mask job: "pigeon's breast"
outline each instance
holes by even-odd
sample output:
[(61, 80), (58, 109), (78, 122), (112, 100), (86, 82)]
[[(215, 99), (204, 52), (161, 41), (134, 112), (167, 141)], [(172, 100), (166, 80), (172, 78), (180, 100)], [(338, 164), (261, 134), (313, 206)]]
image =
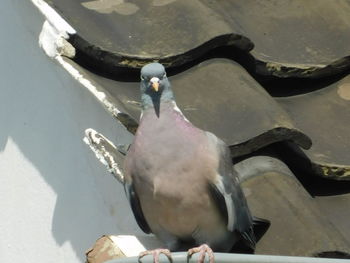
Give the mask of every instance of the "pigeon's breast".
[[(203, 231), (214, 234), (219, 231), (222, 232), (227, 232), (224, 220), (221, 216), (212, 198), (205, 189), (199, 192), (193, 191), (193, 195), (187, 195), (183, 185), (178, 191), (176, 196), (172, 194), (176, 193), (174, 190), (171, 194), (156, 190), (153, 196), (147, 195), (149, 197), (142, 199), (141, 204), (146, 220), (155, 235), (164, 231), (184, 240), (191, 238), (198, 231)], [(194, 188), (199, 186), (193, 186)]]
[[(204, 132), (198, 129), (175, 113), (171, 120), (159, 119), (152, 122), (146, 121), (152, 124), (145, 127), (141, 124), (134, 142), (133, 149), (138, 157), (134, 161), (133, 181), (140, 199), (142, 209), (146, 219), (155, 235), (159, 227), (184, 238), (192, 235), (200, 226), (204, 228), (208, 225), (208, 229), (216, 225), (223, 227), (223, 220), (218, 213), (211, 213), (217, 209), (208, 189), (210, 178), (216, 175), (217, 160), (211, 155), (207, 155), (209, 146)], [(147, 114), (142, 117), (147, 119)]]
[(207, 142), (205, 133), (191, 124), (177, 111), (168, 108), (161, 111), (159, 118), (154, 113), (152, 108), (144, 112), (131, 149), (133, 156), (138, 156), (132, 160), (136, 176), (147, 177), (142, 179), (152, 182), (153, 178), (161, 178), (161, 180), (171, 180), (172, 176), (178, 179), (189, 179), (193, 177), (188, 175), (194, 167), (203, 166), (202, 163), (196, 163), (199, 157), (203, 163), (209, 160), (203, 160), (202, 153), (207, 151), (209, 146)]

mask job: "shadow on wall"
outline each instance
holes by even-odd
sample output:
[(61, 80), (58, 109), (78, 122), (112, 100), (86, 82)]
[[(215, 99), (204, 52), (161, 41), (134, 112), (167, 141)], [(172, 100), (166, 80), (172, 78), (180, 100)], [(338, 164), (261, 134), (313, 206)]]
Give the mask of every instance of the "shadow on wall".
[[(17, 145), (20, 151), (30, 162), (56, 194), (56, 204), (45, 204), (46, 200), (42, 200), (44, 207), (54, 206), (54, 214), (49, 216), (53, 221), (37, 227), (47, 228), (48, 237), (52, 234), (60, 248), (68, 240), (78, 257), (83, 261), (85, 250), (91, 246), (97, 238), (104, 234), (142, 234), (135, 222), (125, 196), (123, 188), (98, 162), (82, 139), (86, 128), (93, 128), (119, 143), (130, 143), (131, 135), (104, 110), (87, 91), (54, 61), (49, 59), (38, 46), (38, 37), (44, 20), (30, 1), (5, 0), (0, 11), (0, 34), (6, 37), (5, 41), (0, 41), (0, 71), (1, 77), (0, 116), (0, 154), (4, 152), (9, 139)], [(23, 246), (49, 246), (39, 242), (45, 242), (45, 238), (36, 238)], [(36, 227), (32, 225), (23, 225), (16, 230), (20, 236), (21, 228)], [(19, 181), (24, 175), (8, 174), (4, 176), (17, 176)], [(32, 211), (44, 215), (48, 211)], [(72, 262), (69, 258), (66, 262)], [(23, 204), (12, 204), (20, 206)]]

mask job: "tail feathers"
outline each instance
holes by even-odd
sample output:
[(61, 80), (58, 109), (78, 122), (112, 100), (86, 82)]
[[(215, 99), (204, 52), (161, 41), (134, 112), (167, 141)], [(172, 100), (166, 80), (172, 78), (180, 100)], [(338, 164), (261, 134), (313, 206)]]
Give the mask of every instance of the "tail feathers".
[(270, 226), (271, 224), (272, 223), (268, 220), (256, 217), (253, 217), (253, 221), (254, 235), (257, 243), (257, 241), (259, 241), (266, 232)]
[(253, 251), (255, 250), (256, 245), (257, 241), (261, 239), (261, 238), (266, 232), (271, 224), (270, 221), (261, 218), (255, 217), (253, 217), (253, 225), (247, 231), (239, 233), (242, 237), (242, 240), (245, 245)]
[(256, 226), (263, 226), (267, 227), (265, 226), (269, 227), (271, 223), (270, 222), (269, 220), (257, 217), (254, 216), (253, 219), (253, 225)]
[(254, 232), (253, 227), (250, 227), (248, 230), (242, 233), (241, 234), (244, 244), (248, 247), (253, 250), (255, 250), (256, 242), (256, 240)]
[(250, 254), (254, 253), (256, 242), (255, 236), (254, 234), (253, 227), (251, 227), (246, 231), (242, 232), (238, 231), (236, 232), (241, 238), (239, 241), (234, 244), (230, 251), (232, 253), (241, 253)]
[(252, 226), (247, 229), (249, 230), (243, 231), (237, 231), (237, 233), (241, 236), (241, 240), (235, 244), (232, 248), (230, 252), (237, 253), (250, 253), (248, 254), (254, 253), (255, 248), (257, 243), (266, 232), (268, 229), (270, 225), (270, 221), (261, 218), (255, 217), (253, 217), (253, 222)]

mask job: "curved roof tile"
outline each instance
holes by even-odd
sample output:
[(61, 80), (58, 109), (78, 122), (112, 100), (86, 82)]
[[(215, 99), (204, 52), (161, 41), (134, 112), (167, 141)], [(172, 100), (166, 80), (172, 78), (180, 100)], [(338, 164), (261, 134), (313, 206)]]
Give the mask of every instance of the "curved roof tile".
[(151, 61), (158, 61), (168, 66), (180, 66), (205, 55), (214, 49), (228, 47), (224, 52), (214, 52), (214, 56), (224, 56), (231, 59), (233, 53), (245, 53), (250, 51), (254, 59), (250, 63), (255, 73), (265, 76), (288, 77), (301, 77), (312, 78), (340, 73), (350, 69), (350, 37), (348, 30), (350, 23), (350, 3), (345, 0), (334, 1), (320, 0), (316, 4), (312, 1), (295, 0), (271, 1), (243, 0), (238, 1), (182, 0), (125, 1), (97, 0), (81, 0), (77, 1), (61, 0), (47, 0), (78, 32), (69, 39), (75, 48), (85, 56), (107, 67), (138, 68)]

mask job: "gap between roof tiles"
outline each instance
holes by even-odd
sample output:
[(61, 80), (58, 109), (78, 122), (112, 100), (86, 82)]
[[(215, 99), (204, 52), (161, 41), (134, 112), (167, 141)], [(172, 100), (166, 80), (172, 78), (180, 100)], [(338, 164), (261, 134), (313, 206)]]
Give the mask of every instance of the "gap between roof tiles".
[[(290, 66), (278, 66), (275, 63), (272, 71), (271, 64), (255, 60), (251, 54), (238, 49), (234, 47), (217, 47), (209, 51), (197, 58), (180, 65), (174, 66), (170, 66), (167, 70), (169, 76), (175, 75), (185, 71), (207, 60), (215, 58), (226, 58), (237, 62), (250, 73), (251, 76), (274, 97), (282, 97), (308, 93), (317, 90), (324, 88), (338, 81), (350, 73), (350, 56), (322, 68), (315, 66), (311, 68), (304, 67), (300, 68)], [(143, 61), (137, 58), (133, 60), (129, 58), (129, 65), (135, 62), (134, 67), (121, 67), (117, 66), (112, 62), (104, 63), (114, 59), (109, 56), (115, 57), (115, 55), (101, 50), (98, 53), (95, 49), (95, 54), (99, 53), (101, 56), (90, 56), (78, 49), (77, 54), (74, 59), (75, 62), (94, 73), (109, 79), (128, 82), (135, 82), (139, 81), (139, 67), (151, 61)], [(71, 36), (76, 39), (70, 43), (74, 44), (83, 40), (76, 36)], [(157, 58), (153, 61), (159, 61)], [(84, 45), (88, 45), (86, 41)]]
[[(350, 181), (347, 180), (328, 177), (328, 178), (323, 175), (322, 171), (318, 172), (315, 170), (322, 169), (322, 165), (312, 162), (300, 148), (294, 143), (286, 141), (281, 141), (263, 147), (251, 153), (234, 158), (234, 163), (239, 163), (244, 160), (248, 159), (255, 156), (267, 156), (281, 160), (297, 178), (303, 186), (312, 197), (319, 196), (326, 196), (346, 194), (350, 192)], [(344, 166), (348, 172), (349, 167)]]

